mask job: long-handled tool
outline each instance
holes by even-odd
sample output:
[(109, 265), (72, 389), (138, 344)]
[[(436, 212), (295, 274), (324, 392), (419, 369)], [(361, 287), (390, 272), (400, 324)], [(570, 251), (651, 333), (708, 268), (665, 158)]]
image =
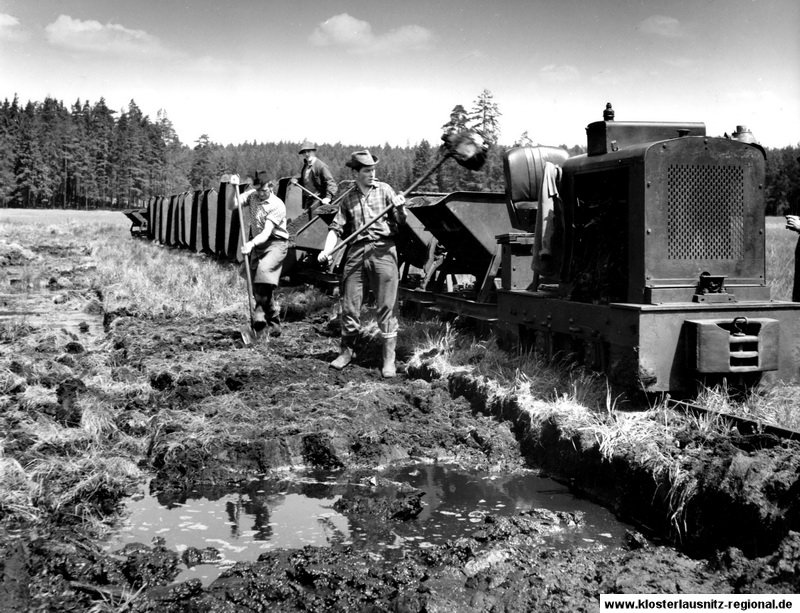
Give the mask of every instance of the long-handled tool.
[[(317, 200), (322, 204), (324, 204), (324, 200), (314, 193), (306, 188), (302, 185), (295, 179), (292, 179), (292, 184), (297, 186), (303, 191)], [(354, 184), (344, 192), (337, 197), (336, 199), (329, 203), (329, 205), (335, 205), (345, 197), (348, 193), (354, 189), (355, 185)]]
[[(240, 328), (242, 339), (245, 346), (251, 345), (256, 339), (253, 316), (254, 310), (254, 296), (249, 254), (243, 254), (248, 296), (247, 302), (250, 326), (245, 325)], [(233, 190), (233, 195), (240, 222), (240, 249), (244, 246), (245, 223), (240, 200), (238, 187), (240, 183), (239, 176), (234, 174), (230, 178), (229, 185)]]
[(294, 178), (291, 181), (292, 185), (298, 186), (301, 190), (320, 202), (320, 203), (324, 203), (324, 200), (315, 193), (306, 188), (302, 185)]
[[(454, 159), (462, 166), (472, 170), (479, 170), (486, 161), (488, 146), (480, 135), (472, 131), (462, 132), (443, 136), (444, 143), (443, 148), (444, 152), (439, 161), (419, 178), (401, 194), (404, 198), (433, 174), (450, 158)], [(335, 246), (328, 256), (345, 247), (372, 225), (392, 210), (395, 205), (390, 204), (377, 214), (377, 216), (366, 222), (341, 242)]]

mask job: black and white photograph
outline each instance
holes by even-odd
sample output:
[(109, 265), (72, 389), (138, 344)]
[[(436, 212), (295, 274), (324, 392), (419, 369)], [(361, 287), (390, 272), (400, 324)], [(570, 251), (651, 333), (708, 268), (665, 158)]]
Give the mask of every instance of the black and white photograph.
[(787, 611), (800, 608), (800, 4), (794, 0), (228, 0), (0, 0), (0, 612), (207, 613), (307, 612), (504, 613), (688, 610)]

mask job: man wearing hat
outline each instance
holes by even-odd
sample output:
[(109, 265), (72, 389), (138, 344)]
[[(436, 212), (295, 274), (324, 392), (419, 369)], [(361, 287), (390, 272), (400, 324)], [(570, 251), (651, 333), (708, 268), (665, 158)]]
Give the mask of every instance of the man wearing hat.
[(343, 265), (341, 285), (341, 326), (342, 332), (340, 354), (330, 365), (339, 371), (349, 364), (354, 355), (355, 342), (360, 329), (360, 312), (365, 285), (374, 293), (377, 310), (377, 323), (383, 339), (383, 362), (382, 373), (384, 377), (396, 377), (395, 353), (398, 325), (395, 310), (399, 280), (397, 253), (394, 238), (400, 225), (405, 223), (407, 216), (403, 194), (397, 195), (389, 185), (376, 180), (376, 166), (379, 160), (366, 150), (353, 152), (346, 165), (352, 169), (356, 187), (341, 197), (338, 212), (330, 225), (324, 248), (317, 258), (323, 263), (329, 263), (331, 252), (346, 229), (349, 234), (376, 218), (388, 207), (394, 207), (358, 235), (349, 246)]
[(303, 191), (303, 210), (308, 209), (321, 200), (322, 204), (329, 204), (332, 198), (336, 195), (338, 187), (327, 165), (316, 157), (317, 145), (309, 141), (305, 141), (301, 146), (298, 153), (305, 158), (298, 182), (303, 187), (318, 196), (319, 200)]

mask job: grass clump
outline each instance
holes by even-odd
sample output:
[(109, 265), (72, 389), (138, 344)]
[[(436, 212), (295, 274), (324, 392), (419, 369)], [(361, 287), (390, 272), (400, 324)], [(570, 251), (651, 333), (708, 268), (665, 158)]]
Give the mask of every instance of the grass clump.
[(766, 389), (752, 389), (743, 393), (737, 390), (731, 390), (725, 385), (721, 385), (703, 388), (697, 398), (696, 403), (704, 407), (723, 414), (727, 414), (752, 420), (762, 424), (767, 424), (800, 431), (800, 412), (797, 408), (800, 404), (800, 385), (792, 383), (785, 383), (781, 382)]
[(127, 458), (108, 456), (98, 451), (73, 460), (66, 460), (52, 457), (44, 458), (33, 463), (31, 478), (41, 485), (43, 499), (38, 504), (53, 512), (66, 512), (78, 517), (96, 518), (111, 512), (126, 495), (137, 485), (141, 478), (141, 473), (136, 464)]
[(30, 478), (27, 472), (17, 460), (3, 456), (0, 448), (0, 518), (7, 520), (23, 520), (29, 522), (35, 522), (41, 519), (41, 512), (36, 503), (41, 494), (41, 484)]
[(297, 321), (333, 307), (334, 299), (311, 285), (306, 285), (300, 288), (287, 289), (276, 292), (276, 306), (281, 314), (281, 319), (288, 321)]

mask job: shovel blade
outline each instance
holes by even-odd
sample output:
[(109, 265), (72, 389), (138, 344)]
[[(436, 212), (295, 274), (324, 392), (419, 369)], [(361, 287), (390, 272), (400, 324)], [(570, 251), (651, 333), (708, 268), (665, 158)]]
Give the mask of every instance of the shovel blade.
[(245, 324), (240, 328), (240, 332), (242, 340), (245, 346), (250, 346), (254, 344), (256, 340), (257, 336), (254, 330), (250, 326)]

